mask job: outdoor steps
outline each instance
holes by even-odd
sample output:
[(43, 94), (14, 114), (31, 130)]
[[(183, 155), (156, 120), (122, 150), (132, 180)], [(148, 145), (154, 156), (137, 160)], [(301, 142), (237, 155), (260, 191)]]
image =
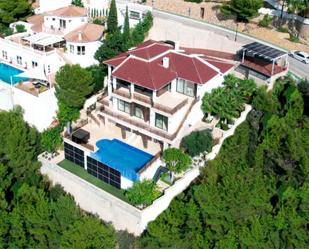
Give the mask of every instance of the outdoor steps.
[(90, 119), (96, 123), (94, 124), (98, 124), (96, 125), (100, 126), (100, 122), (98, 118), (91, 113), (90, 112), (89, 117), (92, 118)]

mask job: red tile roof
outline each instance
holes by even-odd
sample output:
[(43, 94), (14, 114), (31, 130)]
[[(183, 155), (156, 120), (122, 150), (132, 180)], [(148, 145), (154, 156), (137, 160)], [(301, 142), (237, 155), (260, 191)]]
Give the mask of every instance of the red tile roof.
[[(104, 62), (104, 63), (114, 67), (112, 74), (113, 76), (140, 86), (154, 90), (158, 90), (166, 85), (174, 79), (180, 78), (194, 82), (198, 84), (204, 84), (220, 73), (225, 73), (234, 66), (224, 62), (203, 59), (195, 55), (191, 56), (180, 51), (175, 51), (171, 45), (150, 40), (130, 50)], [(168, 68), (164, 68), (162, 63), (165, 56), (169, 59), (169, 64)]]
[(79, 27), (66, 35), (65, 36), (65, 40), (70, 42), (85, 43), (90, 42), (97, 41), (101, 40), (102, 37), (105, 29), (102, 25), (88, 23)]
[(210, 59), (205, 59), (205, 61), (206, 61), (214, 66), (219, 69), (220, 69), (220, 71), (224, 74), (230, 70), (235, 66), (233, 65), (232, 64), (221, 61)]

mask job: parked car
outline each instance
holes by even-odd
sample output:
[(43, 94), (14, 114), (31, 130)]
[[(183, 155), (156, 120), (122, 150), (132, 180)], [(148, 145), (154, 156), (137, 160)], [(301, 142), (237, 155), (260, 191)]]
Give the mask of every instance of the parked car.
[(309, 64), (309, 54), (304, 52), (298, 51), (291, 51), (290, 54), (290, 56), (300, 61), (301, 61), (306, 64)]

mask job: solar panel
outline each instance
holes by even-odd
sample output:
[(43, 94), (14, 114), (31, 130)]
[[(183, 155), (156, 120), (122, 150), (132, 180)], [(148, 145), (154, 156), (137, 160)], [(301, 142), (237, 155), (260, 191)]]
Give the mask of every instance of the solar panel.
[(243, 46), (243, 48), (251, 52), (260, 56), (262, 56), (272, 60), (277, 58), (281, 56), (286, 54), (286, 52), (257, 42), (254, 42)]

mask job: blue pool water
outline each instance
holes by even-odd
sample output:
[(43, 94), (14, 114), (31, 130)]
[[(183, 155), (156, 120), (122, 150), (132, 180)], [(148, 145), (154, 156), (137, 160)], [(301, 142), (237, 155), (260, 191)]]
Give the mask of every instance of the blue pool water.
[(137, 172), (148, 162), (154, 157), (152, 155), (123, 142), (117, 139), (110, 140), (108, 139), (102, 139), (97, 142), (96, 145), (99, 149), (99, 150), (91, 154), (91, 157), (114, 169), (119, 171), (123, 177), (125, 177), (133, 181), (137, 180), (139, 177)]
[[(23, 72), (23, 71), (6, 64), (0, 63), (0, 80), (4, 81), (6, 83), (11, 84), (11, 76), (15, 76)], [(29, 79), (28, 78), (12, 77), (12, 83), (15, 84), (21, 81), (25, 81)]]

